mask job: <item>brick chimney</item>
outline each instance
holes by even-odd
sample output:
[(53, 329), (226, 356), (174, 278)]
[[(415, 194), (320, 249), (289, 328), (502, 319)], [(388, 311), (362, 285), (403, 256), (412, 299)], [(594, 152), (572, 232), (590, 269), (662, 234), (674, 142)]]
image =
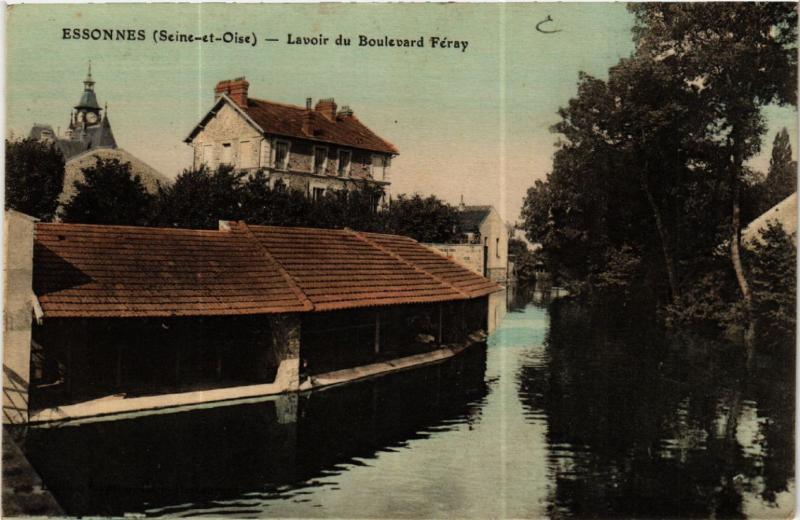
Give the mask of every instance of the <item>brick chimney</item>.
[(348, 106), (343, 106), (339, 111), (337, 115), (340, 119), (349, 118), (349, 117), (353, 117), (354, 113), (352, 109)]
[(302, 126), (301, 130), (305, 135), (312, 136), (313, 134), (313, 111), (309, 110), (303, 113)]
[(215, 88), (215, 102), (222, 94), (226, 94), (229, 98), (239, 106), (245, 108), (247, 107), (249, 82), (243, 77), (239, 77), (232, 80), (225, 80), (218, 82)]
[(337, 106), (333, 98), (329, 98), (327, 99), (320, 99), (317, 103), (315, 107), (316, 111), (321, 114), (329, 120), (334, 121), (336, 114)]

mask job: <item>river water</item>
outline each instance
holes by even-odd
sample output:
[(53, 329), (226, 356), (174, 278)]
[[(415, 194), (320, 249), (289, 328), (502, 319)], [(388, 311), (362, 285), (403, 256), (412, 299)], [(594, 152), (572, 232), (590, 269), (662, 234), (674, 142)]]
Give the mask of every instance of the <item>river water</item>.
[(64, 508), (72, 515), (336, 518), (417, 518), (754, 517), (790, 517), (793, 509), (794, 480), (793, 449), (794, 381), (790, 361), (781, 370), (766, 366), (750, 377), (720, 365), (694, 348), (667, 349), (660, 338), (639, 325), (599, 323), (579, 308), (561, 301), (546, 307), (511, 298), (507, 315), (487, 343), (452, 362), (336, 389), (274, 401), (126, 420), (31, 430), (25, 447), (29, 457)]

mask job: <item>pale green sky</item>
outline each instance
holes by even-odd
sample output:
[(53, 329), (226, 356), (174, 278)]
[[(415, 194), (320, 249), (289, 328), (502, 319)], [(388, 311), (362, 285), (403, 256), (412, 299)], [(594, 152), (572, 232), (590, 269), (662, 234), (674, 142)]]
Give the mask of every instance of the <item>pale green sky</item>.
[[(547, 129), (558, 120), (556, 113), (575, 93), (580, 69), (605, 78), (608, 68), (633, 50), (630, 33), (632, 21), (623, 4), (535, 4), (226, 4), (147, 4), (16, 5), (7, 11), (7, 130), (26, 135), (34, 121), (64, 128), (81, 93), (87, 62), (91, 58), (99, 103), (106, 103), (118, 144), (171, 178), (191, 163), (190, 149), (182, 141), (213, 102), (213, 87), (219, 79), (247, 76), (252, 97), (302, 105), (306, 98), (334, 97), (339, 105), (349, 105), (363, 122), (400, 149), (393, 165), (393, 193), (432, 193), (453, 203), (463, 194), (467, 204), (495, 204), (508, 221), (516, 221), (526, 188), (549, 171), (556, 136)], [(300, 35), (352, 36), (426, 38), (425, 49), (342, 47), (304, 47), (286, 45), (287, 34)], [(281, 39), (277, 44), (260, 41), (256, 47), (225, 44), (153, 43), (152, 32), (159, 29), (198, 33), (234, 31)], [(62, 28), (145, 29), (147, 41), (63, 41)], [(770, 127), (763, 156), (754, 163), (765, 170), (773, 134), (784, 125), (797, 142), (797, 115), (793, 109), (777, 108), (768, 110)], [(428, 48), (430, 35), (470, 41), (466, 51)], [(535, 31), (535, 24), (549, 15), (555, 20), (546, 26), (562, 32), (546, 35)]]

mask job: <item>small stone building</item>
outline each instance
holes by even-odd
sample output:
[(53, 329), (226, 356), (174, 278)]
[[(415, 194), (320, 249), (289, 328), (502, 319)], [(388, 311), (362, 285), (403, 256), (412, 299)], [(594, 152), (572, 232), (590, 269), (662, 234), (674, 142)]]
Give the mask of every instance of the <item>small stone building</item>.
[(399, 153), (392, 144), (377, 135), (363, 124), (349, 107), (339, 107), (333, 99), (321, 99), (313, 106), (310, 97), (304, 107), (257, 99), (249, 96), (249, 83), (243, 77), (219, 82), (214, 89), (214, 105), (184, 141), (193, 147), (193, 167), (197, 168), (204, 164), (212, 168), (227, 164), (242, 170), (264, 170), (269, 173), (271, 185), (279, 181), (290, 187), (307, 193), (309, 197), (318, 198), (330, 189), (353, 188), (359, 180), (382, 186), (388, 193), (391, 161)]
[(507, 281), (509, 273), (508, 266), (508, 252), (509, 228), (503, 221), (498, 211), (492, 206), (467, 206), (462, 203), (458, 208), (459, 228), (461, 232), (461, 238), (459, 243), (425, 244), (470, 269), (494, 281), (501, 282)]
[[(200, 230), (28, 222), (20, 219), (20, 231), (10, 230), (20, 247), (15, 249), (9, 273), (20, 273), (20, 281), (6, 300), (15, 303), (13, 348), (5, 351), (4, 366), (13, 362), (19, 380), (30, 386), (28, 405), (58, 418), (59, 408), (123, 394), (122, 405), (135, 401), (134, 397), (195, 393), (210, 401), (215, 389), (257, 388), (267, 384), (271, 393), (298, 391), (302, 359), (307, 374), (322, 374), (435, 351), (443, 346), (462, 344), (477, 330), (487, 331), (488, 296), (500, 287), (406, 237), (340, 230), (251, 226), (241, 222), (222, 222), (219, 230)], [(17, 416), (26, 411), (14, 401)]]

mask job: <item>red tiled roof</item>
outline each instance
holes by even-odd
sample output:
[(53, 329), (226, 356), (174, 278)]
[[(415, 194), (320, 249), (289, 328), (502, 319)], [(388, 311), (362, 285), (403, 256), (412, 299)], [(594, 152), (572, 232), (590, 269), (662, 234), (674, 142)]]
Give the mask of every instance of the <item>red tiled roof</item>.
[(249, 226), (243, 223), (231, 223), (229, 231), (218, 231), (37, 223), (34, 253), (34, 289), (46, 317), (145, 317), (256, 314), (321, 311), (383, 305), (435, 302), (479, 297), (498, 290), (499, 286), (408, 238), (343, 230)]
[(498, 285), (485, 277), (479, 275), (431, 249), (408, 237), (370, 233), (360, 233), (367, 239), (384, 249), (396, 255), (403, 260), (427, 272), (455, 288), (469, 298), (473, 298), (489, 294), (498, 290)]
[(397, 148), (391, 143), (383, 139), (368, 128), (354, 115), (338, 115), (332, 120), (314, 110), (294, 105), (284, 104), (252, 98), (248, 98), (246, 107), (242, 107), (224, 97), (220, 97), (214, 107), (192, 131), (185, 141), (190, 143), (195, 136), (216, 113), (220, 103), (228, 102), (238, 110), (244, 112), (263, 133), (340, 145), (347, 147), (391, 154), (399, 154)]
[(301, 311), (311, 309), (298, 298), (298, 294), (275, 263), (270, 261), (246, 234), (196, 230), (44, 223), (37, 223), (35, 228), (34, 263), (34, 288), (46, 317), (112, 317), (257, 314)]
[[(266, 133), (305, 139), (317, 140), (351, 147), (393, 154), (398, 154), (397, 150), (392, 144), (381, 138), (364, 125), (354, 115), (346, 116), (338, 116), (331, 120), (316, 111), (296, 106), (249, 98), (247, 107), (242, 110)], [(309, 124), (305, 125), (306, 118), (310, 118)]]
[(253, 233), (275, 259), (290, 275), (314, 305), (314, 309), (319, 311), (369, 306), (409, 303), (419, 303), (463, 299), (463, 295), (453, 287), (444, 283), (430, 274), (396, 258), (366, 241), (356, 233), (344, 230), (249, 226)]

